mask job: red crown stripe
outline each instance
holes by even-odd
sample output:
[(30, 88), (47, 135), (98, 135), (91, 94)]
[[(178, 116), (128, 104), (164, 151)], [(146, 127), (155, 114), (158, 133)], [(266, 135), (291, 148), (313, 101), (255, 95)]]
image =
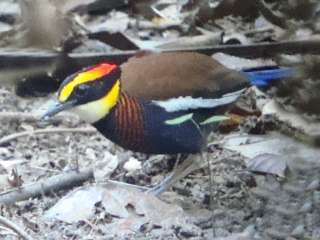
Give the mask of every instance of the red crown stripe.
[(108, 74), (113, 70), (117, 68), (117, 65), (108, 63), (103, 63), (96, 65), (86, 71), (89, 73), (92, 72), (97, 72), (101, 74), (101, 76), (104, 76)]

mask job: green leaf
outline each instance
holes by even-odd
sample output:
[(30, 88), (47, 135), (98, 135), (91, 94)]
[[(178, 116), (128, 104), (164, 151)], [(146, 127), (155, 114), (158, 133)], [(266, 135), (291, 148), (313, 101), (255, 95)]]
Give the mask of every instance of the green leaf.
[(216, 115), (218, 116), (213, 116), (200, 123), (200, 125), (205, 125), (213, 123), (221, 122), (222, 121), (229, 120), (230, 118), (226, 116), (222, 115)]
[(167, 120), (166, 119), (165, 124), (170, 125), (178, 125), (183, 123), (187, 121), (192, 119), (193, 115), (193, 113), (188, 114), (184, 115), (183, 115), (179, 117), (173, 119)]

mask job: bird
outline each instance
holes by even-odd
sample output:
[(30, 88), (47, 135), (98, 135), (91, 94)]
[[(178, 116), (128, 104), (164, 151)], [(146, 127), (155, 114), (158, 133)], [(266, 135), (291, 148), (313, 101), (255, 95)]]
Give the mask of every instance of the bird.
[[(147, 154), (197, 154), (205, 151), (208, 134), (216, 129), (218, 124), (202, 124), (210, 117), (224, 114), (237, 100), (246, 89), (253, 85), (261, 88), (265, 88), (291, 76), (293, 72), (292, 68), (280, 67), (265, 67), (240, 71), (229, 69), (211, 57), (203, 54), (191, 52), (169, 52), (165, 53), (154, 53), (131, 58), (125, 63), (119, 66), (110, 62), (102, 62), (79, 71), (67, 77), (62, 83), (58, 91), (56, 102), (49, 107), (42, 119), (47, 119), (62, 111), (69, 110), (74, 112), (83, 120), (93, 125), (106, 138), (126, 149)], [(190, 172), (190, 162), (181, 167), (166, 180), (168, 186)], [(167, 187), (160, 184), (156, 194), (163, 192)]]

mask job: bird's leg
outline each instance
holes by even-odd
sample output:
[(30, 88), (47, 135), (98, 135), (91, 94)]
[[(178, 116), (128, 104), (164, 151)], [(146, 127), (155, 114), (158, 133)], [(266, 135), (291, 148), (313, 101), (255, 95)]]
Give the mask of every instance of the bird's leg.
[(172, 171), (175, 171), (178, 167), (179, 163), (181, 160), (182, 158), (183, 160), (183, 155), (182, 154), (178, 154), (176, 158), (176, 160), (172, 169)]
[[(215, 223), (214, 214), (214, 207), (213, 209), (214, 197), (213, 187), (214, 181), (214, 177), (212, 174), (210, 160), (208, 157), (208, 156), (209, 155), (205, 156), (205, 154), (201, 153), (201, 160), (202, 158), (203, 162), (206, 162), (208, 168), (209, 174), (209, 191), (210, 195), (209, 202), (209, 208), (211, 211), (211, 217), (212, 233), (213, 237), (216, 237)], [(206, 157), (206, 161), (205, 161), (204, 157), (205, 158)]]
[(172, 172), (161, 181), (161, 183), (160, 183), (148, 190), (146, 191), (154, 195), (159, 195), (171, 186), (170, 181), (172, 178), (174, 173), (178, 168), (180, 160), (183, 159), (183, 155), (182, 154), (178, 154), (176, 158), (176, 160), (172, 169)]
[(198, 157), (200, 156), (194, 155), (190, 155), (179, 165), (177, 164), (178, 160), (177, 161), (172, 172), (160, 183), (154, 187), (147, 191), (147, 192), (157, 196), (164, 192), (169, 188), (176, 182), (188, 175), (190, 173), (200, 168), (204, 165), (200, 163), (201, 158)]

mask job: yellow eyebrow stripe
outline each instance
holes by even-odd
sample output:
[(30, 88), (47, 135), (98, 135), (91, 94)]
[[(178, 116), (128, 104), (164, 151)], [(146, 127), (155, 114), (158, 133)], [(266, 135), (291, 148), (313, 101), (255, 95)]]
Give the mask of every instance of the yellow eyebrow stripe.
[(108, 74), (114, 69), (118, 66), (111, 64), (104, 63), (96, 66), (86, 71), (82, 72), (81, 72), (72, 80), (63, 87), (59, 94), (58, 99), (61, 102), (65, 102), (69, 97), (73, 91), (75, 87), (82, 84), (87, 82), (94, 81)]

